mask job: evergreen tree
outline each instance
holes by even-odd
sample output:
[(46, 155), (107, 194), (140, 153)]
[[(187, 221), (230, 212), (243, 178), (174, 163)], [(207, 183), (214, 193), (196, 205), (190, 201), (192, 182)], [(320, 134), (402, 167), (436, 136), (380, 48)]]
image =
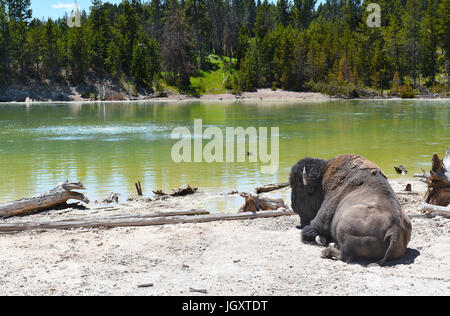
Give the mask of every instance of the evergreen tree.
[(133, 49), (135, 45), (137, 36), (142, 32), (141, 25), (136, 10), (128, 0), (124, 0), (119, 6), (120, 15), (118, 14), (112, 31), (113, 37), (117, 44), (119, 52), (120, 67), (122, 72), (126, 74), (130, 74), (130, 62), (132, 59)]
[(224, 30), (223, 23), (225, 20), (226, 13), (225, 12), (225, 2), (222, 0), (207, 0), (207, 6), (209, 18), (211, 25), (211, 31), (210, 33), (212, 45), (212, 52), (219, 55), (222, 55), (224, 50)]
[(28, 23), (32, 16), (32, 12), (30, 8), (31, 4), (30, 0), (6, 0), (6, 7), (7, 7), (10, 24), (9, 28), (11, 33), (10, 41), (11, 57), (19, 71), (20, 78), (25, 78), (25, 71), (27, 60), (27, 51), (23, 49), (23, 45), (27, 42), (27, 35)]
[(316, 4), (317, 0), (294, 0), (293, 8), (294, 12), (295, 20), (295, 26), (298, 28), (303, 29), (303, 30), (308, 28), (313, 19)]
[(238, 25), (239, 27), (238, 19), (235, 13), (232, 5), (230, 0), (225, 0), (224, 5), (225, 11), (226, 13), (225, 17), (224, 34), (224, 53), (228, 56), (232, 57), (236, 56), (236, 51), (238, 48)]
[(281, 25), (285, 27), (289, 24), (290, 20), (290, 5), (289, 0), (278, 0), (277, 3), (276, 9), (277, 15), (276, 13), (277, 22), (281, 24)]
[(60, 61), (60, 56), (58, 47), (57, 42), (57, 25), (49, 18), (43, 27), (41, 35), (42, 36), (41, 41), (42, 48), (41, 52), (42, 58), (42, 73), (44, 77), (53, 80), (58, 76), (58, 73)]
[(255, 36), (261, 39), (264, 38), (267, 33), (272, 32), (275, 26), (275, 20), (274, 7), (266, 0), (262, 4), (257, 7), (257, 14), (255, 24)]
[(420, 44), (422, 55), (421, 66), (422, 64), (422, 73), (424, 77), (428, 79), (428, 84), (430, 85), (434, 84), (436, 74), (438, 70), (438, 66), (437, 61), (438, 56), (437, 52), (439, 36), (438, 31), (438, 19), (437, 8), (438, 8), (436, 0), (429, 0), (427, 10), (425, 16), (423, 17), (420, 30), (421, 30), (421, 39)]
[(373, 87), (378, 89), (383, 90), (388, 82), (389, 78), (387, 76), (388, 70), (387, 65), (388, 65), (386, 56), (384, 51), (382, 48), (382, 42), (378, 41), (376, 44), (371, 62), (371, 76)]
[(30, 23), (28, 31), (26, 34), (26, 41), (24, 46), (25, 56), (24, 55), (25, 63), (24, 67), (29, 77), (33, 77), (37, 80), (41, 80), (41, 75), (40, 70), (42, 61), (41, 60), (41, 50), (42, 46), (41, 41), (41, 37), (42, 23), (39, 19), (35, 19)]
[(0, 85), (6, 82), (8, 77), (9, 61), (9, 25), (8, 20), (5, 3), (1, 0), (0, 1)]
[(407, 73), (413, 78), (414, 86), (418, 85), (417, 84), (417, 80), (419, 76), (418, 72), (420, 59), (420, 42), (419, 44), (420, 36), (420, 0), (407, 0), (405, 10), (403, 21), (402, 36), (405, 43), (405, 52), (407, 69)]
[(9, 19), (13, 22), (21, 22), (30, 20), (32, 16), (31, 4), (31, 0), (3, 0), (6, 2), (6, 6), (8, 11)]
[(133, 51), (133, 56), (131, 66), (133, 81), (137, 86), (146, 87), (151, 89), (155, 80), (160, 72), (159, 61), (158, 46), (156, 40), (148, 38), (146, 35), (142, 35), (142, 36), (135, 44)]
[(109, 30), (109, 26), (103, 5), (102, 0), (92, 0), (91, 12), (88, 21), (89, 25), (88, 29), (89, 33), (89, 44), (90, 50), (92, 54), (92, 64), (96, 69), (100, 70), (104, 68), (104, 62), (107, 57), (107, 50), (108, 44), (111, 40), (111, 38)]
[(210, 30), (210, 23), (205, 0), (187, 0), (185, 4), (185, 11), (186, 21), (188, 25), (191, 25), (191, 28), (195, 36), (194, 35), (195, 40), (196, 52), (200, 62), (197, 67), (200, 67), (201, 61), (206, 54), (205, 48), (204, 44), (209, 36)]
[(240, 28), (239, 33), (237, 44), (235, 57), (237, 58), (237, 68), (240, 68), (240, 65), (246, 54), (248, 50), (249, 46), (249, 32), (248, 28), (244, 25)]
[(241, 65), (241, 69), (239, 75), (239, 89), (242, 91), (254, 91), (259, 85), (259, 67), (258, 52), (257, 47), (255, 42), (251, 42), (249, 48), (245, 57)]
[(114, 40), (113, 39), (108, 45), (106, 53), (107, 56), (105, 62), (106, 69), (110, 76), (114, 79), (118, 79), (122, 73), (121, 68), (120, 55), (120, 51), (118, 46)]
[(385, 43), (384, 49), (385, 49), (387, 57), (389, 61), (390, 67), (394, 73), (397, 72), (402, 78), (405, 73), (406, 64), (405, 66), (406, 56), (404, 55), (406, 42), (404, 37), (402, 37), (402, 29), (401, 22), (399, 18), (400, 15), (393, 15), (390, 21), (390, 25), (383, 29), (383, 35)]
[(438, 17), (439, 19), (438, 23), (439, 31), (440, 46), (442, 47), (445, 54), (444, 59), (444, 69), (446, 69), (447, 75), (447, 86), (450, 86), (450, 0), (441, 0), (438, 11), (439, 13)]
[(85, 23), (81, 23), (82, 27), (76, 27), (70, 28), (68, 32), (67, 55), (69, 67), (71, 72), (72, 80), (76, 83), (80, 83), (85, 81), (89, 68), (90, 63), (88, 49), (87, 37), (87, 33), (84, 27)]

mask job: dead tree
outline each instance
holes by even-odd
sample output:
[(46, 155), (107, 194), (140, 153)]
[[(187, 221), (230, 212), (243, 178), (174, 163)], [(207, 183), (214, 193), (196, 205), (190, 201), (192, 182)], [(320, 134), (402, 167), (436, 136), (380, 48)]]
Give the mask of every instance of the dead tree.
[(432, 161), (432, 169), (430, 172), (429, 177), (425, 181), (428, 185), (428, 190), (425, 196), (425, 202), (428, 204), (446, 207), (450, 204), (450, 149), (446, 151), (446, 154), (443, 160), (440, 159), (437, 154), (434, 154)]
[(34, 212), (53, 208), (65, 205), (68, 200), (78, 200), (89, 204), (89, 200), (82, 194), (78, 192), (74, 192), (71, 190), (80, 190), (84, 188), (81, 182), (72, 183), (66, 182), (51, 190), (39, 196), (30, 198), (22, 199), (17, 201), (0, 204), (0, 218), (4, 218), (21, 215), (25, 215)]

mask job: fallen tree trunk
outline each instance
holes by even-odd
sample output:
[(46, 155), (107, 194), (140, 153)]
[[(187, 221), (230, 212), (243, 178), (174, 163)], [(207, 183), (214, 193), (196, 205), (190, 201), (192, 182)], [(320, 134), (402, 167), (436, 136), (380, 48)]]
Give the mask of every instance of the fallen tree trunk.
[(267, 185), (255, 189), (257, 194), (265, 193), (277, 190), (291, 186), (289, 182), (284, 182), (286, 183), (272, 184)]
[(0, 204), (0, 218), (4, 218), (21, 215), (25, 215), (34, 212), (48, 209), (65, 205), (67, 201), (72, 199), (82, 201), (89, 204), (89, 200), (82, 194), (78, 192), (74, 192), (71, 190), (77, 190), (84, 189), (83, 185), (79, 182), (73, 183), (66, 182), (62, 184), (46, 193), (36, 197), (23, 199), (16, 201)]
[(193, 223), (202, 223), (218, 221), (229, 221), (276, 217), (289, 216), (297, 215), (296, 213), (287, 211), (265, 211), (267, 212), (228, 214), (215, 214), (195, 216), (182, 216), (164, 217), (148, 218), (150, 217), (137, 216), (125, 218), (115, 217), (111, 217), (82, 220), (46, 221), (25, 221), (14, 223), (0, 223), (0, 233), (13, 233), (25, 231), (40, 230), (62, 230), (84, 228), (98, 228), (102, 227), (106, 228), (123, 227), (135, 227), (182, 224)]
[(416, 192), (402, 191), (396, 191), (395, 194), (398, 195), (418, 195), (422, 194), (420, 192)]
[[(176, 211), (172, 212), (154, 213), (146, 215), (112, 215), (107, 217), (108, 219), (115, 220), (141, 219), (148, 219), (164, 217), (188, 216), (208, 215), (211, 213), (205, 210), (204, 210), (191, 210), (187, 211)], [(96, 220), (100, 217), (94, 217), (84, 217), (82, 220), (87, 222)], [(71, 218), (69, 219), (65, 219), (62, 221), (79, 221), (79, 218)]]
[(445, 216), (448, 217), (450, 216), (450, 207), (445, 207), (427, 204), (428, 203), (424, 203), (421, 208), (420, 211), (424, 212), (425, 213), (432, 213)]
[(443, 160), (440, 160), (437, 154), (433, 154), (432, 165), (432, 169), (429, 176), (426, 181), (428, 185), (428, 190), (425, 196), (425, 202), (429, 204), (446, 207), (450, 204), (450, 149), (446, 151), (446, 154)]
[(273, 199), (260, 197), (245, 193), (240, 194), (245, 200), (244, 205), (240, 208), (239, 213), (248, 212), (257, 212), (271, 210), (276, 210), (280, 208), (288, 209), (283, 200), (281, 199)]

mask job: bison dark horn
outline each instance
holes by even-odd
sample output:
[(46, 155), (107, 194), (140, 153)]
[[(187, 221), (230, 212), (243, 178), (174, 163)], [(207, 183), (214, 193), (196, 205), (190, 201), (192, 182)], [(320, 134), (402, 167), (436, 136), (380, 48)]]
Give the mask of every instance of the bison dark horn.
[(304, 167), (302, 176), (303, 180), (304, 187), (305, 186), (309, 185), (308, 184), (307, 179), (307, 174), (306, 167)]

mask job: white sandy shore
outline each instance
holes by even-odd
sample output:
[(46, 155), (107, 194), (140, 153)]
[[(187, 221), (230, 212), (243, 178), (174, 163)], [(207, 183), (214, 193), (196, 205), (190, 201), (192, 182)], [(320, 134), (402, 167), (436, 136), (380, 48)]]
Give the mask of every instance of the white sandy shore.
[[(450, 270), (448, 266), (450, 254), (450, 220), (439, 217), (433, 219), (413, 218), (413, 234), (407, 255), (390, 267), (366, 266), (359, 264), (347, 264), (320, 258), (321, 248), (301, 243), (297, 216), (233, 222), (222, 222), (114, 229), (81, 229), (70, 231), (51, 231), (22, 233), (13, 235), (0, 235), (0, 295), (200, 295), (190, 292), (190, 288), (206, 290), (209, 295), (443, 295), (450, 295)], [(139, 203), (134, 212), (149, 212), (172, 208), (177, 209), (182, 204), (184, 209), (195, 208), (196, 195), (190, 197)], [(423, 196), (400, 196), (404, 210), (410, 214), (416, 214)], [(73, 217), (73, 214), (52, 211), (57, 218)], [(26, 219), (52, 217), (48, 214), (38, 214)], [(153, 283), (153, 288), (138, 288), (139, 284)], [(392, 184), (396, 190), (404, 185), (400, 180)], [(419, 186), (413, 183), (414, 190), (419, 190)]]

